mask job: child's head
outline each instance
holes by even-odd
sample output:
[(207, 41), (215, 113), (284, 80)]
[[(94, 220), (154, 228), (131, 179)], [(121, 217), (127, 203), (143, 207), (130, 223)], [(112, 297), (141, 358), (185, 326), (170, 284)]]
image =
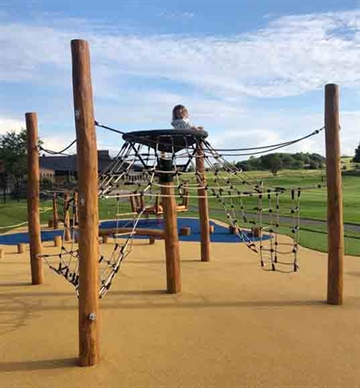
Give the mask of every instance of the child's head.
[(173, 120), (179, 119), (183, 119), (188, 117), (188, 112), (184, 105), (176, 105), (173, 109)]

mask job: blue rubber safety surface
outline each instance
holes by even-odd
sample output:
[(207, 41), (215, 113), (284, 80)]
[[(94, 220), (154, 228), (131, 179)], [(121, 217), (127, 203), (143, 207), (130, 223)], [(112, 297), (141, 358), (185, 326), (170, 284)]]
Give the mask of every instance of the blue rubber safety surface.
[[(244, 237), (233, 234), (230, 234), (227, 227), (221, 226), (211, 221), (210, 224), (214, 226), (214, 233), (210, 235), (211, 242), (218, 243), (235, 243), (244, 242)], [(199, 219), (193, 218), (178, 218), (178, 230), (183, 227), (191, 227), (191, 236), (179, 236), (180, 241), (185, 241), (196, 242), (200, 241), (200, 226)], [(29, 236), (27, 232), (22, 232), (20, 233), (16, 233), (4, 235), (0, 235), (0, 244), (5, 245), (15, 245), (19, 243), (29, 243)], [(159, 229), (163, 229), (163, 219), (141, 219), (138, 223), (137, 227), (140, 228)], [(103, 221), (99, 224), (101, 229), (107, 228), (128, 227), (132, 227), (133, 222), (128, 220), (120, 220), (118, 221)], [(41, 231), (41, 237), (42, 241), (51, 241), (55, 238), (53, 237), (64, 234), (62, 230), (55, 230), (51, 231)], [(249, 236), (247, 237), (253, 241), (259, 241), (259, 238)], [(144, 239), (149, 238), (145, 236), (135, 236), (135, 238)], [(263, 236), (263, 240), (271, 238), (268, 236)]]

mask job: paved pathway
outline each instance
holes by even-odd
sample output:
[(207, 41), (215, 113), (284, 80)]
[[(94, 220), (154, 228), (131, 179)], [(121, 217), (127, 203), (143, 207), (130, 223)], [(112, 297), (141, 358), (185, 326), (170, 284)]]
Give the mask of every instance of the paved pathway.
[[(301, 222), (304, 224), (305, 223), (308, 225), (321, 226), (325, 227), (327, 226), (327, 222), (322, 220), (318, 220), (303, 218), (301, 218)], [(355, 224), (351, 224), (347, 223), (349, 224), (344, 224), (344, 230), (353, 232), (360, 233), (360, 225)], [(292, 217), (280, 216), (280, 221), (282, 222), (291, 223), (292, 221)], [(225, 213), (218, 209), (214, 209), (216, 210), (210, 210), (210, 213), (215, 216), (219, 214), (223, 214)], [(197, 207), (195, 206), (191, 206), (190, 205), (189, 210), (197, 212)], [(269, 218), (269, 215), (264, 214), (262, 219), (266, 219)]]

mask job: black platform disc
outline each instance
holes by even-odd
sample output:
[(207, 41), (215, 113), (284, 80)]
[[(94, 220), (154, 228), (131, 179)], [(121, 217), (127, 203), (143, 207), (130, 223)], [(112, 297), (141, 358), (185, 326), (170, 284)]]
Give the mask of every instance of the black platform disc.
[(177, 152), (183, 149), (185, 149), (199, 141), (206, 138), (208, 135), (207, 131), (192, 129), (159, 129), (157, 130), (146, 130), (129, 132), (123, 135), (123, 139), (126, 141), (130, 141), (136, 143), (145, 145), (157, 150), (167, 152)]

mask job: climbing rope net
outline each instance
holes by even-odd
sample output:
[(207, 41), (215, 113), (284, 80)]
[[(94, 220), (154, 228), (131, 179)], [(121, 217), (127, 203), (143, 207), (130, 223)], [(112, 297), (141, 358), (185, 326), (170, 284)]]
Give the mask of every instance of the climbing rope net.
[[(42, 254), (41, 256), (47, 263), (52, 270), (63, 277), (74, 286), (77, 293), (79, 286), (79, 262), (80, 258), (78, 245), (79, 237), (78, 209), (77, 204), (77, 192), (71, 194), (67, 191), (58, 191), (56, 194), (57, 209), (61, 209), (58, 215), (58, 221), (62, 226), (61, 243), (60, 252), (53, 254)], [(120, 211), (122, 200), (119, 198), (116, 202), (117, 208), (115, 226), (109, 234), (112, 238), (112, 250), (105, 249), (105, 244), (99, 246), (98, 262), (99, 284), (99, 297), (102, 298), (110, 288), (113, 279), (119, 270), (123, 260), (130, 252), (132, 248), (133, 238), (136, 233), (137, 225), (141, 217), (142, 213), (138, 213), (131, 218), (121, 222), (122, 213)], [(107, 233), (103, 238), (107, 238)]]
[[(259, 254), (261, 267), (268, 271), (294, 272), (298, 270), (298, 258), (300, 223), (300, 200), (302, 191), (322, 187), (321, 185), (288, 188), (267, 186), (264, 182), (255, 180), (233, 164), (226, 160), (224, 156), (244, 156), (273, 151), (296, 143), (319, 133), (323, 127), (299, 139), (261, 147), (230, 149), (215, 149), (207, 140), (207, 132), (200, 130), (160, 130), (123, 132), (96, 122), (97, 126), (122, 134), (124, 142), (118, 154), (112, 161), (99, 175), (99, 200), (116, 202), (115, 227), (110, 230), (113, 241), (112, 253), (99, 252), (99, 296), (103, 297), (108, 290), (124, 259), (131, 250), (139, 221), (143, 217), (154, 214), (154, 203), (167, 196), (171, 196), (181, 201), (186, 196), (190, 202), (200, 198), (208, 198), (210, 211), (217, 215), (221, 211), (226, 215), (231, 232), (235, 234), (240, 242), (244, 242), (250, 250)], [(57, 198), (62, 201), (63, 215), (63, 244), (59, 254), (42, 256), (54, 271), (63, 276), (78, 289), (79, 285), (79, 251), (76, 243), (78, 239), (77, 202), (76, 193), (70, 198), (68, 194), (63, 193)], [(172, 195), (162, 193), (163, 184), (160, 176), (169, 178), (166, 187), (173, 189)], [(285, 229), (290, 229), (291, 239), (284, 239), (278, 235), (286, 233)], [(284, 217), (288, 219), (287, 226), (280, 224)], [(55, 266), (51, 261), (54, 257), (60, 259)], [(137, 203), (136, 208), (130, 206), (131, 199)], [(287, 210), (283, 211), (281, 203), (285, 204)], [(73, 142), (60, 153), (72, 146)]]

